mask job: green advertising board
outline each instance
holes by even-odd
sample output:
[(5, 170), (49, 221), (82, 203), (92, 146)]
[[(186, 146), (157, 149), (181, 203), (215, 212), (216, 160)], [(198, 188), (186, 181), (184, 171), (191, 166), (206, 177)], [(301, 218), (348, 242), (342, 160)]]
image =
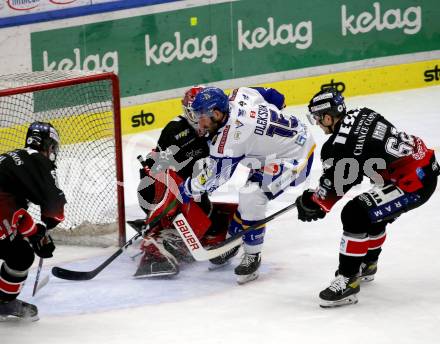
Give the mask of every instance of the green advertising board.
[(318, 66), (412, 53), (440, 50), (440, 7), (436, 0), (329, 1), (257, 0), (247, 0), (201, 6), (172, 11), (32, 33), (31, 40), (33, 70), (61, 70), (78, 69), (113, 71), (119, 74), (121, 84), (122, 96), (132, 96), (183, 87), (199, 83), (207, 84), (212, 82)]

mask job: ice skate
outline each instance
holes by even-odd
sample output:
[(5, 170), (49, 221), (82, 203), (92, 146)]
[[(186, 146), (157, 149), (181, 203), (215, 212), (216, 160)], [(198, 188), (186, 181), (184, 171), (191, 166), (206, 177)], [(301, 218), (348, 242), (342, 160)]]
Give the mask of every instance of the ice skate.
[(361, 281), (369, 282), (370, 281), (374, 280), (376, 272), (377, 272), (377, 261), (373, 261), (375, 262), (364, 262), (361, 264), (360, 271), (361, 276), (360, 277)]
[(0, 321), (17, 320), (35, 321), (39, 320), (38, 313), (38, 309), (35, 305), (16, 299), (7, 302), (5, 301), (0, 301)]
[(239, 250), (239, 246), (237, 246), (221, 255), (217, 257), (210, 260), (209, 259), (210, 265), (208, 268), (211, 271), (219, 269), (226, 266), (230, 264), (230, 259), (237, 255), (237, 254)]
[(259, 275), (258, 270), (260, 266), (261, 262), (261, 253), (257, 253), (253, 254), (245, 253), (240, 264), (235, 269), (235, 273), (237, 277), (237, 283), (241, 285), (251, 281), (257, 279)]
[(358, 276), (348, 277), (338, 274), (335, 278), (331, 283), (329, 287), (322, 291), (321, 291), (319, 295), (320, 299), (320, 306), (324, 308), (331, 308), (350, 304), (354, 304), (358, 302), (356, 295), (360, 290), (360, 277)]
[(185, 244), (181, 238), (181, 237), (176, 235), (172, 237), (169, 236), (164, 239), (162, 243), (165, 250), (167, 251), (179, 261), (190, 263), (194, 262), (195, 260), (188, 250)]

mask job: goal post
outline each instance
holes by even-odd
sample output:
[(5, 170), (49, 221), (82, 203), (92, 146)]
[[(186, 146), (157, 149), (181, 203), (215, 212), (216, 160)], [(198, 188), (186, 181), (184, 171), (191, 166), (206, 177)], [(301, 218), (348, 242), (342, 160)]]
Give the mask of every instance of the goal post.
[[(114, 73), (94, 73), (78, 71), (61, 71), (47, 72), (35, 72), (0, 76), (0, 154), (12, 150), (24, 147), (27, 128), (34, 121), (50, 122), (59, 131), (61, 143), (57, 161), (57, 174), (60, 187), (66, 194), (65, 220), (53, 232), (54, 240), (67, 243), (82, 245), (96, 245), (125, 244), (125, 213), (123, 177), (119, 79)], [(39, 207), (31, 206), (30, 212), (39, 221)]]

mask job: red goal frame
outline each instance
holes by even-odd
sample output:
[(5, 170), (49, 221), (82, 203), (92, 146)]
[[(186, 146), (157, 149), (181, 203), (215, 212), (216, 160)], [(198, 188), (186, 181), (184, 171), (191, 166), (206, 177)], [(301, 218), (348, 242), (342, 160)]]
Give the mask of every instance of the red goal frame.
[(110, 80), (112, 87), (112, 96), (114, 119), (115, 159), (117, 185), (118, 233), (118, 241), (120, 246), (124, 245), (126, 241), (125, 218), (125, 207), (124, 188), (122, 147), (121, 114), (119, 79), (116, 74), (109, 72), (92, 75), (87, 75), (75, 77), (66, 77), (66, 79), (15, 87), (7, 89), (0, 89), (0, 97), (45, 90), (97, 81)]

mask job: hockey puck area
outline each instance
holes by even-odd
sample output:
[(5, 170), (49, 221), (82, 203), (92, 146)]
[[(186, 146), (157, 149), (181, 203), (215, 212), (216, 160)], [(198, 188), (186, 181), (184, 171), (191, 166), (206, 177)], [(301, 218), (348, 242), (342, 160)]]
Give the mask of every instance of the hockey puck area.
[[(239, 288), (236, 282), (233, 268), (240, 262), (237, 256), (227, 267), (214, 271), (208, 271), (209, 264), (205, 262), (184, 263), (180, 264), (180, 273), (172, 277), (163, 277), (136, 279), (132, 276), (136, 270), (138, 259), (134, 262), (128, 253), (121, 256), (91, 281), (71, 281), (59, 279), (52, 276), (47, 284), (39, 290), (35, 297), (32, 297), (33, 283), (35, 279), (36, 269), (31, 270), (26, 284), (21, 295), (21, 299), (34, 304), (38, 307), (40, 317), (66, 315), (74, 315), (99, 312), (157, 304), (179, 302), (219, 293), (229, 292), (233, 288)], [(104, 255), (95, 257), (73, 263), (63, 264), (62, 267), (78, 270), (91, 270), (108, 257)], [(270, 271), (270, 264), (267, 264), (260, 269), (260, 279)], [(49, 276), (52, 267), (47, 264), (41, 272), (41, 276)]]

